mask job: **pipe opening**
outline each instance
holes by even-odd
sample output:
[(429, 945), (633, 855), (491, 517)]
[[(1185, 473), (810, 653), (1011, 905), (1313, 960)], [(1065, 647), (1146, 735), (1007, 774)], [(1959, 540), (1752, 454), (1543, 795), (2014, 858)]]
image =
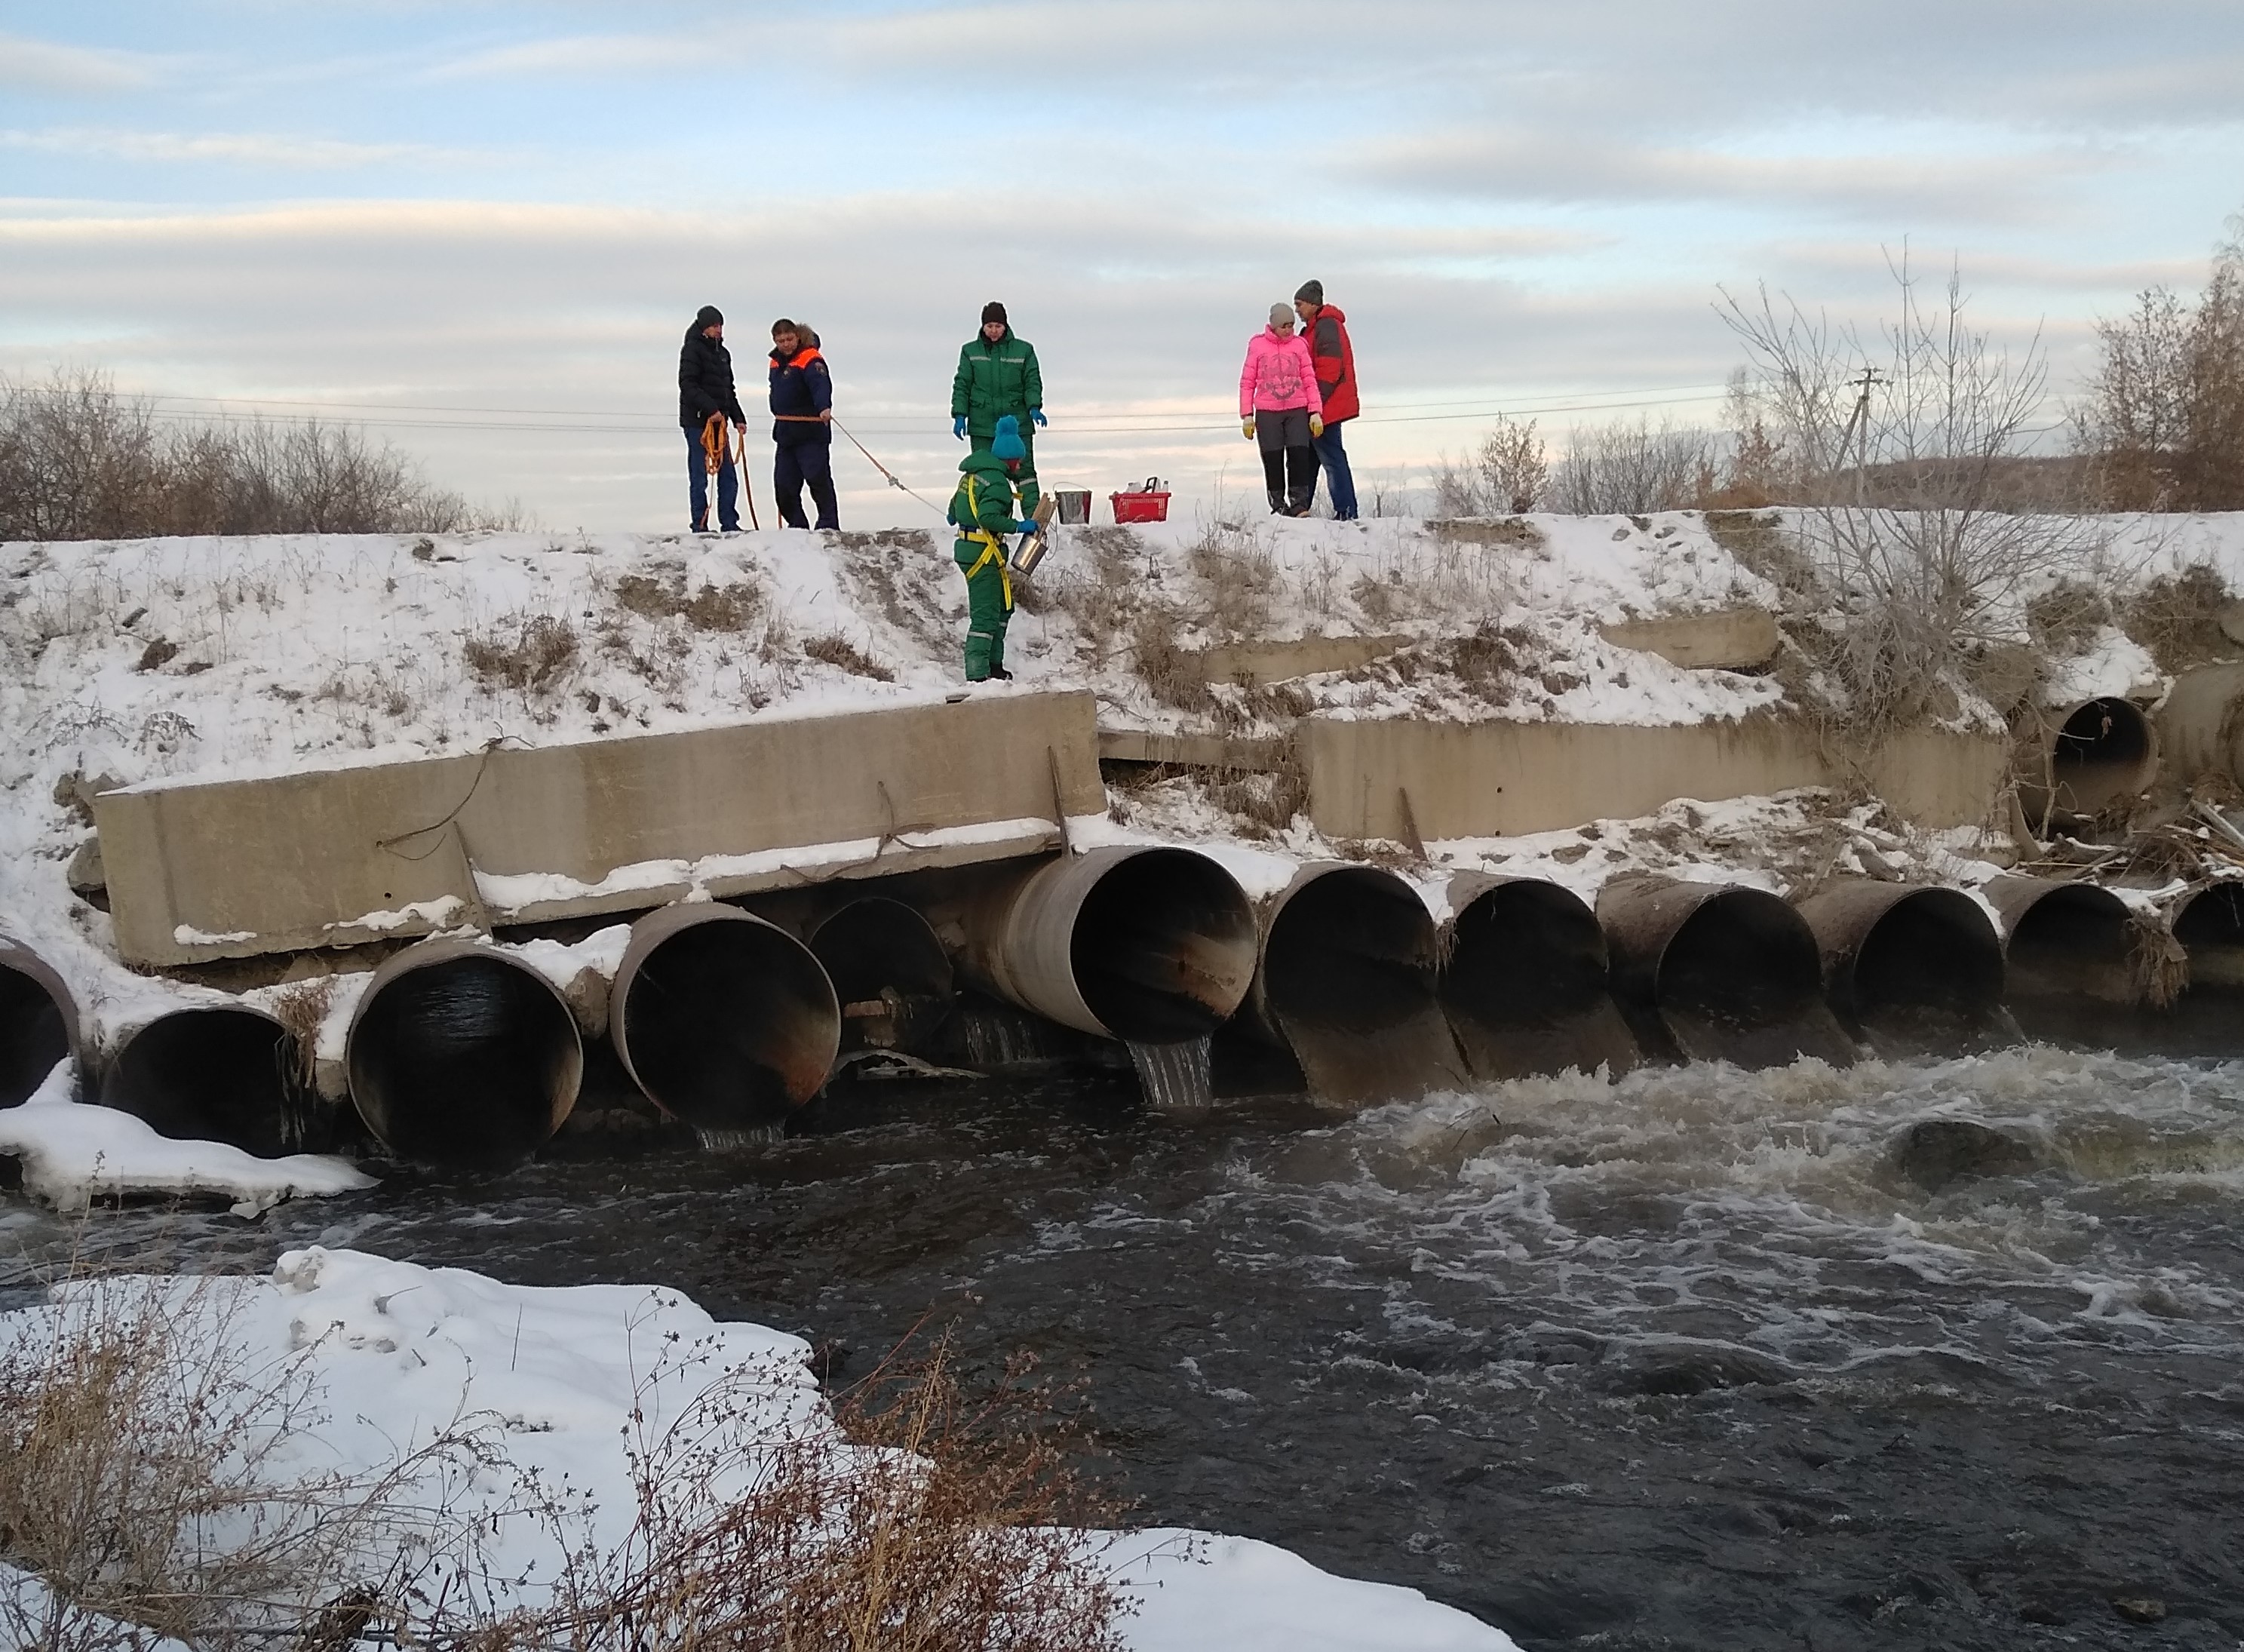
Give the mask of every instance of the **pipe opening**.
[(821, 923), (809, 939), (810, 949), (829, 979), (841, 1005), (843, 1046), (914, 1051), (923, 1047), (951, 1012), (955, 982), (951, 961), (926, 918), (914, 908), (888, 897), (869, 897), (848, 903)]
[(1820, 999), (1821, 962), (1811, 933), (1790, 907), (1774, 895), (1754, 890), (1730, 889), (1698, 905), (1669, 943), (1659, 962), (1655, 989), (1662, 1011), (1687, 1015), (1737, 1034), (1799, 1017)]
[(1893, 904), (1874, 924), (1855, 956), (1849, 978), (1849, 1006), (1859, 1026), (1877, 1042), (1907, 1044), (1927, 1051), (1967, 1040), (1999, 1024), (2005, 976), (2000, 941), (1982, 909), (1968, 897), (1954, 890), (1923, 888)]
[(573, 1105), (583, 1066), (575, 1020), (544, 979), (498, 954), (464, 949), (417, 960), (410, 951), (390, 961), (396, 973), (371, 985), (351, 1028), (347, 1060), (351, 1095), (368, 1128), (395, 1154), (419, 1162), (477, 1169), (508, 1168), (531, 1156), (551, 1135)]
[(72, 1053), (69, 1012), (43, 982), (26, 972), (11, 967), (0, 954), (0, 1107), (17, 1107), (35, 1093), (57, 1065)]
[(1070, 968), (1083, 1004), (1113, 1037), (1132, 1044), (1176, 1044), (1208, 1036), (1234, 1012), (1252, 982), (1257, 931), (1252, 909), (1232, 877), (1216, 862), (1190, 850), (1159, 847), (1118, 858), (1083, 897), (1069, 939)]
[(2097, 815), (2118, 800), (2140, 794), (2156, 776), (2156, 748), (2148, 719), (2141, 710), (2123, 698), (2104, 697), (2088, 701), (2072, 712), (2049, 743), (2050, 795), (2048, 813), (2087, 816)]
[(1578, 897), (1555, 884), (1522, 878), (1497, 884), (1471, 898), (1449, 925), (1449, 954), (1442, 967), (1436, 990), (1475, 1074), (1490, 1080), (1606, 1066), (1616, 1075), (1633, 1066), (1637, 1049), (1609, 994), (1609, 952), (1592, 911)]
[(1265, 949), (1265, 993), (1271, 1012), (1285, 1019), (1358, 1035), (1375, 1033), (1404, 1023), (1436, 1002), (1436, 934), (1430, 914), (1411, 887), (1392, 874), (1366, 867), (1339, 867), (1294, 891), (1274, 919)]
[(625, 1064), (647, 1096), (666, 1113), (706, 1134), (757, 1130), (780, 1124), (822, 1087), (840, 1045), (840, 1008), (834, 986), (809, 949), (772, 924), (731, 908), (709, 908), (706, 915), (677, 907), (667, 934), (652, 931), (645, 950), (619, 972), (613, 1019)]
[(2173, 915), (2172, 934), (2187, 958), (2187, 983), (2163, 1018), (2161, 1044), (2173, 1053), (2225, 1056), (2244, 1053), (2244, 884), (2220, 882), (2200, 890), (2188, 898)]
[(2092, 885), (2068, 884), (2054, 887), (2033, 900), (2014, 920), (2009, 941), (2010, 992), (2011, 998), (2090, 998), (2113, 1003), (2132, 1003), (2137, 996), (2131, 963), (2132, 942), (2125, 904), (2108, 890)]
[(308, 1097), (299, 1081), (296, 1043), (277, 1019), (246, 1007), (187, 1008), (165, 1016), (131, 1032), (116, 1053), (101, 1086), (102, 1104), (133, 1114), (166, 1138), (222, 1141), (260, 1157), (270, 1158), (306, 1150), (310, 1123)]

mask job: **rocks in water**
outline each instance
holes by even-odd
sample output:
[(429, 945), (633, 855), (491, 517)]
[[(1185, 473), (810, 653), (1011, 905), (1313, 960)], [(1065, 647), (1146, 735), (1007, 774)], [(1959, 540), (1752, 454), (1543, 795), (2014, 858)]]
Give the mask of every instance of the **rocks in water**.
[(2168, 1613), (2166, 1602), (2155, 1596), (2132, 1594), (2112, 1596), (2112, 1605), (2115, 1612), (2127, 1622), (2141, 1625), (2154, 1624), (2163, 1621)]
[(1937, 1193), (1955, 1181), (1968, 1178), (2025, 1175), (2037, 1168), (2037, 1154), (2029, 1145), (1983, 1124), (1964, 1120), (1919, 1120), (1903, 1131), (1892, 1149), (1895, 1172), (1930, 1193)]

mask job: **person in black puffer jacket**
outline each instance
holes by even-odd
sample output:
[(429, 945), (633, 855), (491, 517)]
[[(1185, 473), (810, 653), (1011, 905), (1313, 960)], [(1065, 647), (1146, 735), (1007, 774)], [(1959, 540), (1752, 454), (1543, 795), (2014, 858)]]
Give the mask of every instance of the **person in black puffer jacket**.
[(806, 482), (817, 509), (816, 528), (838, 529), (836, 498), (831, 467), (832, 381), (816, 333), (806, 325), (783, 317), (773, 323), (769, 395), (775, 454), (774, 484), (778, 511), (786, 526), (809, 527), (801, 503)]
[[(711, 420), (727, 422), (738, 431), (745, 431), (745, 416), (736, 394), (730, 355), (723, 343), (723, 316), (714, 306), (703, 306), (685, 335), (679, 361), (679, 418), (687, 445), (692, 528), (698, 532), (707, 530), (709, 512), (704, 433)], [(717, 513), (719, 529), (728, 533), (740, 530), (737, 505), (738, 480), (727, 442), (718, 474)]]

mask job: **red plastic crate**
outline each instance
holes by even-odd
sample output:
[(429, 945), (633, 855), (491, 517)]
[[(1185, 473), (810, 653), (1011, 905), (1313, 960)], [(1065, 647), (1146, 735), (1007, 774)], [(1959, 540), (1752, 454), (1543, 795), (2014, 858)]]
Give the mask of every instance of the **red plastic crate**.
[(1116, 524), (1127, 524), (1166, 521), (1170, 493), (1166, 491), (1149, 492), (1117, 491), (1109, 495)]

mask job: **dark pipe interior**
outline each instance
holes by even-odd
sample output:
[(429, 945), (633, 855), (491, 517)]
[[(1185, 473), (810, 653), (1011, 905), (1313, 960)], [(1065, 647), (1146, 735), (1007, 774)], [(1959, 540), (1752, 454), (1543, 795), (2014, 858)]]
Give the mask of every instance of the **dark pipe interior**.
[(1078, 993), (1098, 1022), (1122, 1040), (1151, 1044), (1175, 1043), (1210, 1034), (1234, 1009), (1251, 972), (1255, 940), (1254, 916), (1235, 883), (1217, 864), (1192, 851), (1161, 848), (1117, 862), (1083, 899), (1071, 938), (1070, 963)]
[(2053, 742), (2051, 770), (2052, 794), (2058, 805), (2088, 814), (2099, 812), (2113, 796), (2132, 789), (2152, 750), (2149, 723), (2139, 710), (2123, 699), (2102, 698), (2086, 702), (2068, 719)]
[(1905, 897), (1888, 909), (1859, 947), (1852, 975), (1852, 1008), (1865, 1028), (1884, 1021), (1934, 1015), (1978, 1024), (1998, 1011), (2005, 982), (2001, 946), (1992, 927), (1969, 897), (1951, 890), (1926, 890)]
[(2226, 882), (2204, 889), (2183, 907), (2173, 923), (2173, 934), (2189, 957), (2190, 990), (2244, 991), (2244, 884)]
[(549, 1138), (569, 1101), (580, 1066), (576, 1030), (568, 1011), (540, 979), (497, 958), (457, 957), (431, 962), (393, 978), (363, 1009), (351, 1040), (350, 1083), (353, 1098), (368, 1126), (394, 1153), (416, 1161), (472, 1168), (505, 1168), (529, 1158)]
[(296, 1073), (296, 1046), (284, 1028), (268, 1018), (239, 1008), (213, 1007), (177, 1012), (137, 1031), (120, 1049), (102, 1085), (102, 1103), (134, 1114), (167, 1138), (223, 1141), (264, 1158), (304, 1150), (308, 1115)]
[(2133, 997), (2128, 917), (2123, 905), (2106, 891), (2091, 885), (2058, 888), (2039, 897), (2018, 920), (2007, 946), (2011, 997), (2084, 996), (2122, 1002)]
[(1608, 963), (1603, 935), (1593, 916), (1579, 900), (1552, 886), (1525, 881), (1498, 885), (1471, 900), (1453, 923), (1450, 954), (1441, 973), (1440, 992), (1445, 1005), (1478, 1018), (1527, 1026), (1546, 1026), (1595, 1010), (1606, 1000)]
[(871, 897), (851, 902), (819, 925), (810, 942), (811, 950), (829, 977), (836, 997), (844, 1004), (878, 999), (887, 988), (908, 997), (948, 997), (953, 990), (953, 971), (948, 956), (925, 918), (914, 908), (887, 897)]
[(814, 956), (785, 933), (760, 923), (713, 920), (679, 929), (656, 944), (641, 961), (615, 1014), (620, 1018), (633, 1069), (651, 1099), (673, 1116), (703, 1131), (722, 1132), (757, 1129), (781, 1122), (822, 1083), (835, 1049), (835, 996)]
[(29, 1098), (70, 1052), (70, 1036), (64, 1012), (39, 981), (0, 962), (0, 1107), (16, 1107)]
[(1731, 889), (1702, 903), (1671, 939), (1660, 960), (1655, 989), (1662, 1012), (1689, 1016), (1735, 1033), (1785, 1023), (1808, 1012), (1822, 997), (1821, 960), (1812, 933), (1789, 906), (1772, 894)]
[(1325, 874), (1293, 894), (1280, 913), (1266, 944), (1264, 989), (1270, 1009), (1278, 1016), (1345, 1032), (1368, 1035), (1400, 1025), (1435, 1005), (1434, 931), (1430, 915), (1416, 893), (1398, 878), (1370, 869), (1347, 868)]

